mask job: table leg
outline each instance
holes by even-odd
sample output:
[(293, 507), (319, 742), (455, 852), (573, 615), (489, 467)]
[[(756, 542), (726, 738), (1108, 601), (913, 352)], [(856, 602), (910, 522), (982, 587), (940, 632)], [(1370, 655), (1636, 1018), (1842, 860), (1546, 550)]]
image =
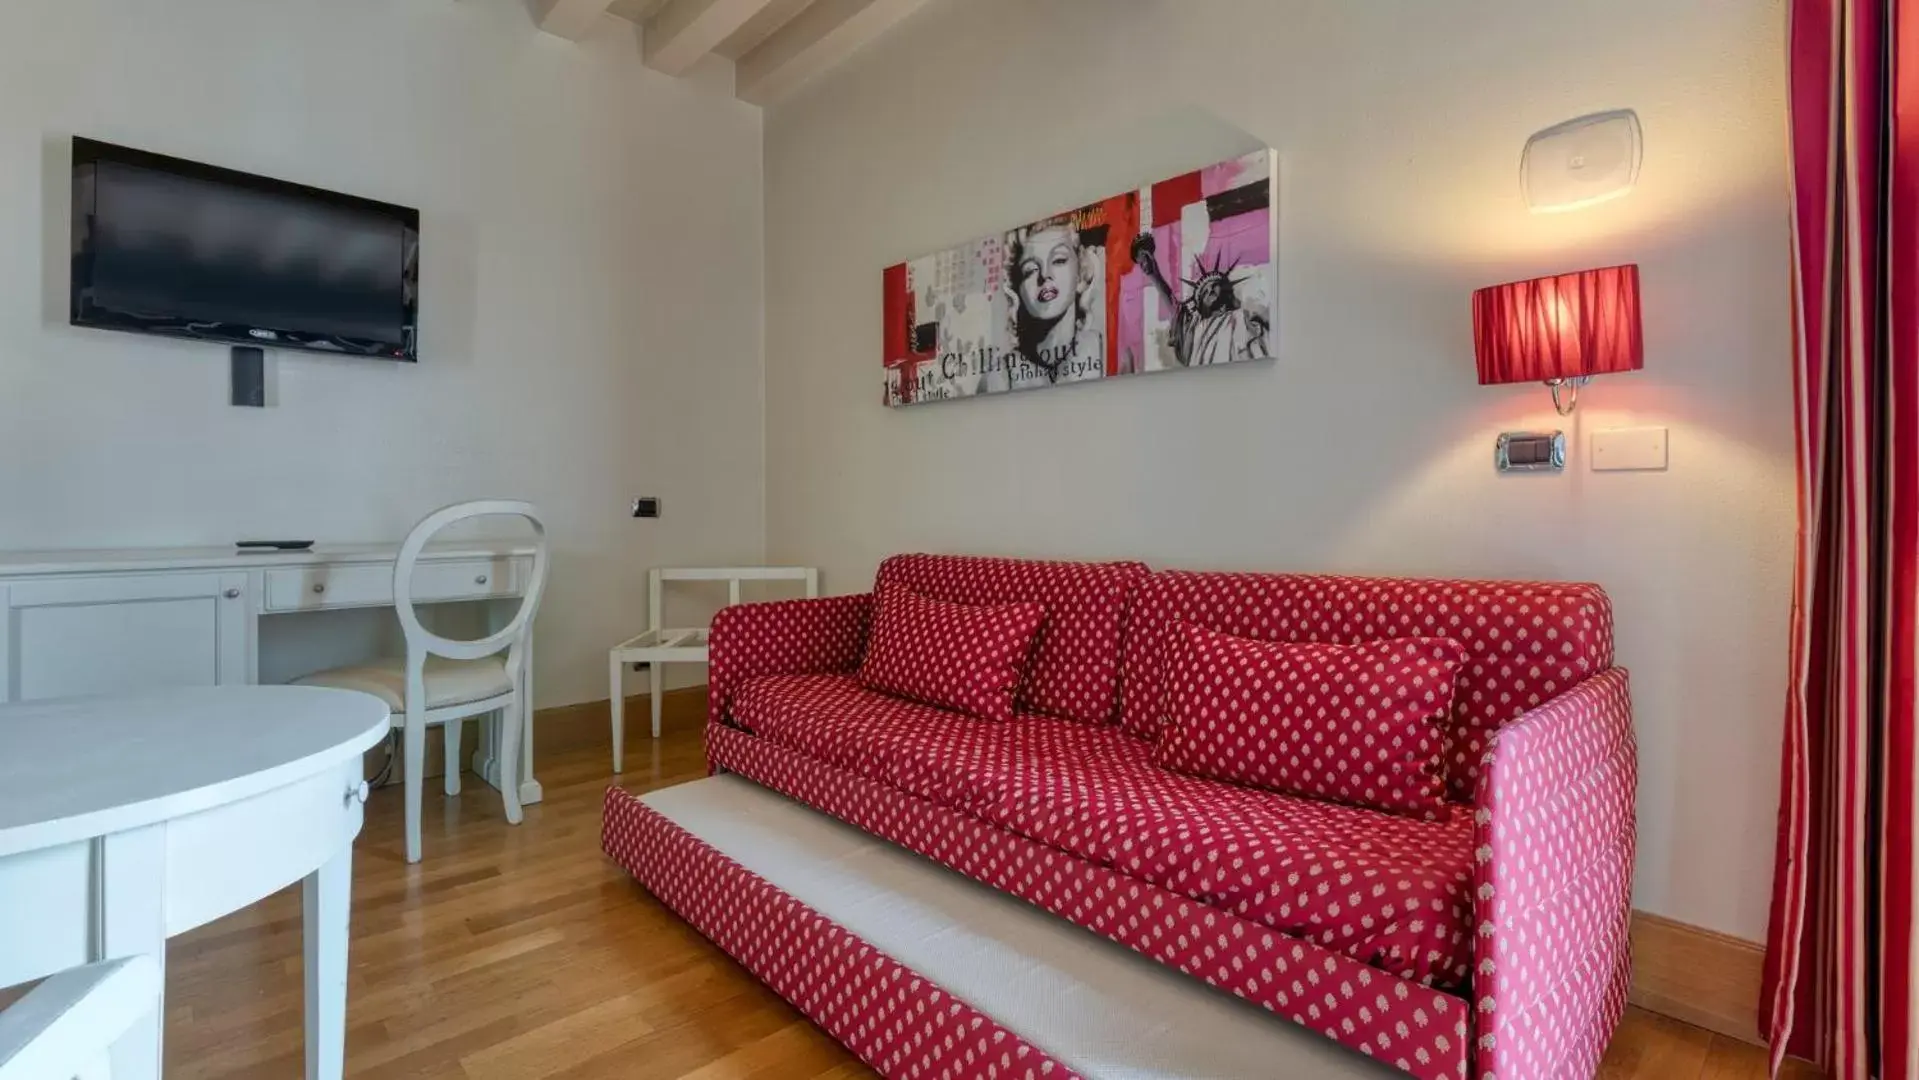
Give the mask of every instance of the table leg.
[(307, 1080), (341, 1080), (344, 1070), (344, 1056), (348, 937), (352, 851), (350, 843), (303, 880), (302, 894), (305, 982), (305, 1040)]
[(161, 1076), (164, 999), (165, 939), (164, 884), (166, 877), (165, 825), (153, 825), (98, 839), (100, 886), (96, 897), (98, 925), (97, 959), (112, 959), (139, 954), (150, 955), (161, 970), (161, 992), (156, 996), (154, 1012), (136, 1023), (110, 1048), (111, 1076), (118, 1080), (157, 1080)]

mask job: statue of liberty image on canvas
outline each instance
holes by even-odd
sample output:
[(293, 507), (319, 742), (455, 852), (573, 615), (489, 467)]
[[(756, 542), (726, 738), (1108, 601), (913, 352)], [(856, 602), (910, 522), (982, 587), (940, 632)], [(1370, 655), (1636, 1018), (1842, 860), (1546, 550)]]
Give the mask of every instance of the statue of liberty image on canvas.
[(1236, 275), (1238, 263), (1226, 264), (1224, 255), (1216, 256), (1210, 266), (1196, 258), (1192, 278), (1181, 279), (1188, 297), (1181, 301), (1157, 265), (1156, 242), (1151, 233), (1144, 233), (1133, 242), (1133, 257), (1171, 311), (1167, 343), (1178, 365), (1188, 367), (1271, 357), (1268, 336), (1271, 321), (1264, 307), (1251, 308), (1241, 299), (1240, 290), (1252, 275)]
[(1273, 154), (1262, 152), (1230, 160), (1147, 187), (1141, 191), (1141, 230), (1130, 245), (1131, 268), (1120, 283), (1118, 372), (1131, 373), (1222, 364), (1271, 358), (1276, 286), (1272, 184)]

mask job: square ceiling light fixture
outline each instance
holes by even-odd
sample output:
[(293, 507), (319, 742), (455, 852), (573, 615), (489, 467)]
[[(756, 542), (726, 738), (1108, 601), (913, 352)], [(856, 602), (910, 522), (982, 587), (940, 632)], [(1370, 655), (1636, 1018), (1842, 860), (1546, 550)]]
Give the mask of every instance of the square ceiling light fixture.
[(1565, 122), (1534, 134), (1528, 141), (1522, 156), (1521, 183), (1530, 209), (1536, 213), (1567, 212), (1623, 196), (1631, 191), (1639, 177), (1643, 151), (1641, 123), (1635, 112), (1628, 109), (1594, 114)]

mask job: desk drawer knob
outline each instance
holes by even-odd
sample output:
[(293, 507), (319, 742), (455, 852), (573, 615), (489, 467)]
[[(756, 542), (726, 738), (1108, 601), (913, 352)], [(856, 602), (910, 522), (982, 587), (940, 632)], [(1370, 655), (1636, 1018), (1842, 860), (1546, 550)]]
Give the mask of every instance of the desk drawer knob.
[(237, 588), (227, 588), (223, 594), (227, 599), (235, 599), (239, 598), (241, 594), (241, 590)]
[(488, 575), (482, 574), (475, 577), (474, 584), (483, 586), (488, 583)]
[(326, 588), (325, 583), (317, 582), (312, 585), (311, 590), (315, 594), (323, 594)]
[(363, 780), (354, 788), (348, 790), (345, 801), (351, 802), (366, 803), (369, 796), (369, 785)]

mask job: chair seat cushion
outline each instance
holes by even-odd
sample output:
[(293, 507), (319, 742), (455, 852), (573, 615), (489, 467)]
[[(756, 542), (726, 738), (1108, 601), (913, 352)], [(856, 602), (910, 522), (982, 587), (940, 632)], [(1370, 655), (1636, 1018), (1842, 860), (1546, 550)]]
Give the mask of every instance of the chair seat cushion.
[[(510, 692), (514, 687), (506, 672), (503, 657), (497, 656), (468, 661), (429, 656), (424, 664), (423, 677), (427, 709), (435, 709), (481, 701)], [(295, 680), (296, 684), (354, 690), (370, 694), (386, 702), (398, 724), (405, 709), (406, 672), (404, 658), (385, 658), (365, 664), (328, 670)]]

